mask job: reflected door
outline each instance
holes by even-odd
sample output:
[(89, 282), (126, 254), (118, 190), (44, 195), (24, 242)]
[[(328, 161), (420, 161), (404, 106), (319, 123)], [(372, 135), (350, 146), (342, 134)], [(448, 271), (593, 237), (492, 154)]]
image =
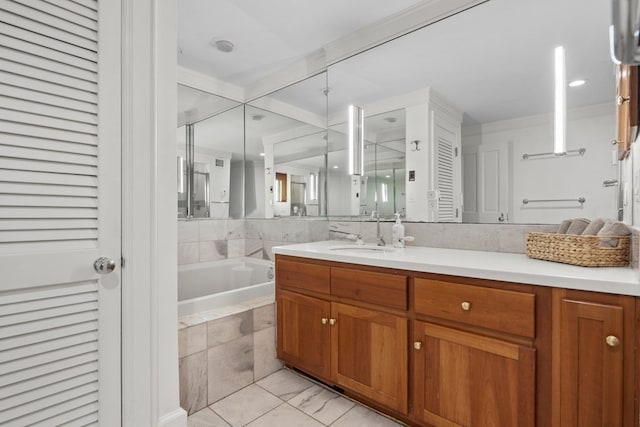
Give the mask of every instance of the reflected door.
[(463, 222), (498, 223), (511, 222), (509, 208), (510, 204), (509, 195), (509, 152), (507, 143), (495, 143), (466, 148), (463, 157), (465, 174), (464, 179), (464, 209)]

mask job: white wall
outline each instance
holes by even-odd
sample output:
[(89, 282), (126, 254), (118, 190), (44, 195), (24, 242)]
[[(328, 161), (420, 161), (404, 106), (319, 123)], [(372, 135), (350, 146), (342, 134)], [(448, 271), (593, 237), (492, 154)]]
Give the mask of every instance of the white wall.
[[(577, 217), (594, 218), (598, 217), (615, 218), (617, 187), (604, 188), (601, 183), (606, 179), (617, 178), (617, 165), (612, 163), (612, 147), (609, 142), (615, 134), (615, 114), (613, 105), (600, 105), (568, 111), (567, 150), (586, 148), (586, 153), (582, 156), (552, 157), (522, 159), (522, 155), (554, 151), (551, 115), (527, 117), (463, 128), (463, 150), (471, 145), (506, 142), (512, 145), (510, 164), (512, 172), (510, 214), (510, 222), (523, 223), (558, 223), (564, 219)], [(584, 196), (587, 200), (582, 207), (578, 202), (559, 203), (538, 203), (522, 204), (523, 199), (579, 198)], [(474, 191), (467, 187), (464, 192)]]

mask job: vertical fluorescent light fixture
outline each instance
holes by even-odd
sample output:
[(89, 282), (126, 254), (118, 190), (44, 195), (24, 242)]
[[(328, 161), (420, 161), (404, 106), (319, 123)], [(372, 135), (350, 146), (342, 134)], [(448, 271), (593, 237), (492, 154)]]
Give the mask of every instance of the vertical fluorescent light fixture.
[(554, 56), (555, 62), (554, 72), (555, 82), (555, 91), (554, 132), (554, 155), (559, 156), (566, 155), (566, 78), (565, 49), (563, 46), (556, 47)]
[(364, 113), (362, 108), (353, 105), (349, 105), (348, 112), (348, 123), (349, 127), (348, 132), (348, 171), (349, 175), (363, 175), (364, 139), (364, 127), (363, 125)]
[(315, 173), (316, 172), (310, 172), (309, 175), (309, 184), (310, 188), (309, 195), (310, 200), (314, 201), (318, 198), (317, 194), (318, 190), (317, 183), (317, 177)]

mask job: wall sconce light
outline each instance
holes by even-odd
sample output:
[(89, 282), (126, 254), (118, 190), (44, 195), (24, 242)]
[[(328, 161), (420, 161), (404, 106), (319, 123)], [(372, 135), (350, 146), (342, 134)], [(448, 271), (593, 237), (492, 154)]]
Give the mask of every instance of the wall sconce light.
[(348, 171), (349, 175), (362, 175), (364, 167), (363, 165), (364, 155), (364, 112), (362, 108), (352, 105), (350, 105), (348, 109), (348, 123), (349, 127), (348, 132)]
[(318, 182), (317, 177), (315, 172), (310, 172), (309, 175), (309, 199), (313, 201), (317, 200), (318, 198)]
[(420, 151), (420, 150), (419, 146), (420, 142), (419, 140), (413, 140), (415, 141), (411, 141), (410, 144), (414, 144), (416, 146), (410, 150), (412, 151)]
[(553, 151), (556, 156), (562, 156), (566, 155), (566, 76), (565, 49), (562, 45), (555, 48), (554, 57), (555, 58), (554, 65), (555, 96), (554, 123), (554, 149)]

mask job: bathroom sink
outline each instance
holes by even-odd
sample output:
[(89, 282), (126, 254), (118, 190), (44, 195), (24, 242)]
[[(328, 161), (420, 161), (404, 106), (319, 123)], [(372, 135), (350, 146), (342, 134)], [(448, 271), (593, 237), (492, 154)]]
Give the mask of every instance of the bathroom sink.
[(334, 246), (327, 248), (331, 251), (338, 252), (336, 251), (367, 253), (383, 253), (394, 252), (396, 248), (389, 246), (365, 245), (346, 245)]

